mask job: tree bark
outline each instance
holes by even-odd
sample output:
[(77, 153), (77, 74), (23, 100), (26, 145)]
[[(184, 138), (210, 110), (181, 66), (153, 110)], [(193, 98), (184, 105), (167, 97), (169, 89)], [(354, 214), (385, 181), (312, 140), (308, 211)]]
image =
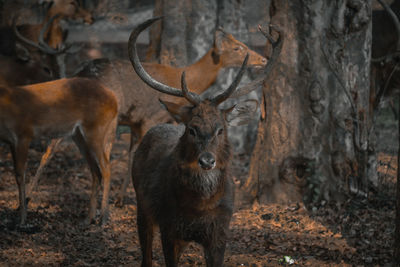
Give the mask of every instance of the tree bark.
[(264, 82), (262, 108), (256, 145), (252, 155), (249, 177), (243, 188), (242, 200), (252, 201), (257, 198), (260, 202), (295, 202), (303, 200), (312, 201), (340, 199), (340, 188), (347, 188), (364, 192), (366, 185), (367, 152), (368, 142), (367, 120), (369, 87), (370, 49), (371, 40), (370, 1), (345, 0), (339, 1), (307, 0), (288, 1), (272, 1), (271, 10), (272, 14), (271, 23), (278, 26), (285, 32), (285, 40), (280, 58), (269, 80)]
[[(400, 117), (399, 115), (398, 121), (398, 131), (399, 141), (397, 169), (397, 178), (396, 199), (396, 210), (395, 229), (395, 235), (393, 261), (393, 265), (396, 266), (400, 266)], [(400, 115), (400, 105), (399, 103), (398, 110), (398, 111)]]

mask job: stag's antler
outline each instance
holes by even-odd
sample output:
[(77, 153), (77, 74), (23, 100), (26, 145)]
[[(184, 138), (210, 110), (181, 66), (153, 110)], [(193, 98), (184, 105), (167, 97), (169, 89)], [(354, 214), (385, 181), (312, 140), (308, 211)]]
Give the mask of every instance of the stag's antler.
[[(164, 84), (159, 82), (150, 76), (143, 67), (140, 61), (137, 51), (136, 46), (136, 42), (137, 38), (142, 31), (161, 18), (162, 17), (157, 17), (148, 20), (137, 26), (132, 32), (129, 39), (128, 44), (128, 51), (129, 57), (133, 67), (140, 78), (149, 86), (154, 89), (163, 93), (184, 98), (194, 105), (198, 105), (202, 101), (205, 99), (204, 94), (198, 95), (188, 90), (185, 80), (185, 72), (182, 73), (181, 81), (182, 89), (178, 89)], [(247, 54), (239, 72), (232, 83), (227, 90), (213, 98), (209, 99), (216, 104), (220, 103), (227, 99), (233, 93), (240, 81), (242, 77), (246, 67), (249, 56)]]
[(268, 80), (270, 74), (281, 52), (283, 46), (284, 36), (283, 31), (279, 27), (270, 24), (269, 26), (270, 30), (276, 31), (279, 35), (277, 40), (275, 41), (273, 37), (265, 30), (264, 31), (260, 24), (258, 27), (260, 31), (268, 40), (270, 42), (273, 49), (271, 56), (268, 61), (267, 65), (264, 70), (264, 74), (263, 77), (259, 78), (252, 82), (244, 86), (237, 89), (230, 97), (232, 98), (241, 96), (249, 93), (254, 90), (265, 81)]
[(59, 55), (64, 53), (71, 52), (72, 51), (69, 51), (72, 46), (73, 45), (67, 45), (60, 47), (57, 49), (55, 49), (49, 46), (44, 40), (44, 36), (47, 31), (52, 23), (55, 22), (53, 21), (61, 15), (57, 14), (49, 19), (43, 26), (40, 31), (39, 37), (38, 39), (38, 43), (35, 42), (23, 36), (22, 35), (18, 30), (16, 25), (16, 21), (18, 17), (19, 16), (15, 16), (13, 19), (13, 25), (12, 23), (13, 30), (17, 38), (21, 41), (33, 47), (38, 49), (43, 52), (47, 54), (54, 55)]

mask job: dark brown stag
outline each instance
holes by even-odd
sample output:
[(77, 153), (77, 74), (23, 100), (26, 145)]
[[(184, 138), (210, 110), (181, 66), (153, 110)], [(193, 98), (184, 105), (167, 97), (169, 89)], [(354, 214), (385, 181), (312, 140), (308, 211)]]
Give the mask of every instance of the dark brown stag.
[(228, 114), (235, 110), (236, 106), (223, 110), (219, 109), (218, 105), (231, 96), (236, 89), (244, 72), (249, 56), (247, 55), (237, 76), (229, 88), (219, 95), (206, 99), (203, 94), (199, 95), (194, 92), (189, 92), (185, 80), (185, 72), (182, 73), (181, 80), (182, 91), (159, 82), (150, 76), (140, 63), (135, 46), (136, 39), (140, 32), (158, 18), (151, 19), (140, 25), (131, 33), (129, 44), (129, 56), (136, 73), (150, 87), (162, 93), (178, 97), (183, 97), (187, 101), (185, 104), (160, 100), (163, 105), (174, 119), (184, 124), (177, 125), (169, 124), (160, 124), (150, 129), (140, 143), (133, 160), (132, 178), (137, 198), (137, 221), (142, 254), (142, 267), (152, 266), (152, 245), (154, 226), (159, 225), (166, 266), (177, 266), (180, 255), (188, 242), (193, 241), (203, 245), (207, 266), (222, 267), (230, 220), (233, 212), (234, 190), (230, 169), (231, 161), (231, 149), (227, 134), (227, 120)]

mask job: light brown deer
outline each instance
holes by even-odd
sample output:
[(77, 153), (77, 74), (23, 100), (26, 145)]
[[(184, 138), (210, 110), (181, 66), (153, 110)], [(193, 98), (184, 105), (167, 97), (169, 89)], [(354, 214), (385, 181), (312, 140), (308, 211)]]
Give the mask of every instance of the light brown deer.
[(93, 178), (89, 211), (88, 222), (94, 222), (100, 181), (103, 181), (103, 195), (101, 207), (102, 223), (106, 221), (108, 213), (108, 198), (110, 186), (110, 154), (117, 121), (117, 101), (114, 93), (106, 88), (97, 81), (84, 78), (69, 78), (20, 87), (10, 87), (0, 86), (0, 140), (9, 143), (13, 158), (15, 175), (19, 193), (19, 202), (20, 224), (25, 224), (27, 213), (27, 202), (25, 192), (25, 170), (29, 145), (32, 140), (39, 137), (56, 138), (71, 135), (74, 141), (87, 161)]
[[(131, 173), (131, 168), (134, 146), (142, 137), (149, 128), (160, 122), (166, 122), (171, 120), (167, 112), (159, 106), (157, 99), (162, 95), (150, 89), (136, 74), (132, 69), (129, 60), (119, 60), (97, 59), (90, 62), (81, 70), (75, 76), (95, 78), (98, 79), (109, 88), (115, 92), (119, 100), (119, 124), (129, 126), (131, 131), (131, 137), (129, 151), (129, 165), (128, 172)], [(180, 87), (180, 76), (184, 70), (187, 74), (187, 82), (189, 87), (195, 92), (199, 94), (203, 92), (213, 84), (216, 80), (219, 72), (222, 68), (240, 66), (247, 54), (249, 54), (248, 66), (262, 68), (266, 65), (267, 61), (264, 57), (253, 51), (241, 42), (235, 39), (232, 35), (225, 32), (221, 29), (217, 29), (215, 33), (214, 44), (206, 54), (199, 60), (193, 64), (185, 67), (178, 68), (167, 65), (154, 63), (144, 63), (143, 65), (147, 72), (160, 81), (171, 86), (176, 87)], [(117, 197), (117, 205), (122, 206), (126, 188), (129, 182), (129, 176), (125, 177), (118, 196)], [(175, 98), (169, 100), (181, 103), (187, 102), (183, 99)]]
[[(162, 93), (178, 97), (184, 97), (185, 103), (170, 102), (160, 100), (172, 117), (183, 124), (178, 125), (168, 124), (160, 124), (150, 129), (143, 138), (136, 151), (133, 161), (132, 177), (137, 199), (137, 222), (142, 254), (142, 267), (152, 266), (152, 243), (155, 225), (159, 226), (166, 266), (173, 267), (178, 265), (180, 255), (188, 242), (195, 241), (203, 246), (207, 267), (222, 267), (230, 220), (233, 212), (234, 192), (230, 168), (231, 162), (231, 149), (227, 135), (227, 117), (236, 107), (220, 110), (217, 106), (231, 96), (236, 89), (244, 72), (248, 57), (246, 57), (238, 74), (228, 89), (221, 93), (208, 99), (203, 95), (188, 91), (184, 70), (181, 75), (182, 90), (164, 84), (154, 79), (147, 69), (141, 65), (135, 45), (137, 38), (141, 31), (158, 19), (154, 18), (147, 21), (137, 27), (131, 34), (129, 41), (129, 57), (138, 76), (150, 87)], [(280, 37), (277, 42), (273, 42), (274, 50), (263, 77), (266, 77), (281, 51), (282, 43)], [(241, 94), (248, 90), (242, 90), (235, 95)], [(271, 36), (266, 34), (271, 42)]]

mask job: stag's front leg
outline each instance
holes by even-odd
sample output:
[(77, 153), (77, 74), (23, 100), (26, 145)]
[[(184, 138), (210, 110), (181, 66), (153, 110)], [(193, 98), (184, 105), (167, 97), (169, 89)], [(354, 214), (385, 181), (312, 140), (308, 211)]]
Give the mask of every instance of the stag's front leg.
[(176, 238), (174, 233), (173, 228), (166, 227), (162, 229), (160, 227), (162, 245), (165, 261), (166, 266), (169, 267), (174, 267), (178, 266), (179, 259), (182, 252), (187, 243), (183, 241)]
[(223, 266), (224, 255), (227, 241), (229, 233), (228, 234), (231, 213), (230, 212), (224, 215), (226, 216), (221, 216), (218, 221), (213, 224), (209, 228), (211, 232), (203, 242), (201, 242), (204, 248), (205, 255), (206, 261), (206, 267), (218, 267)]
[(31, 139), (24, 137), (18, 138), (16, 143), (11, 145), (11, 150), (13, 159), (15, 176), (18, 187), (19, 193), (19, 202), (20, 224), (24, 225), (26, 221), (27, 211), (27, 205), (25, 189), (25, 182), (26, 184), (25, 176), (25, 172), (28, 152), (29, 146)]
[(147, 216), (145, 211), (143, 211), (143, 209), (140, 204), (140, 199), (138, 199), (137, 204), (138, 202), (137, 215), (137, 222), (139, 238), (142, 254), (142, 262), (141, 266), (144, 267), (151, 267), (152, 265), (152, 245), (153, 239), (154, 227), (152, 219), (148, 216)]
[(206, 247), (204, 247), (205, 256), (206, 260), (206, 266), (209, 267), (218, 267), (223, 266), (224, 255), (225, 251), (226, 244), (225, 242), (222, 244), (210, 245)]

